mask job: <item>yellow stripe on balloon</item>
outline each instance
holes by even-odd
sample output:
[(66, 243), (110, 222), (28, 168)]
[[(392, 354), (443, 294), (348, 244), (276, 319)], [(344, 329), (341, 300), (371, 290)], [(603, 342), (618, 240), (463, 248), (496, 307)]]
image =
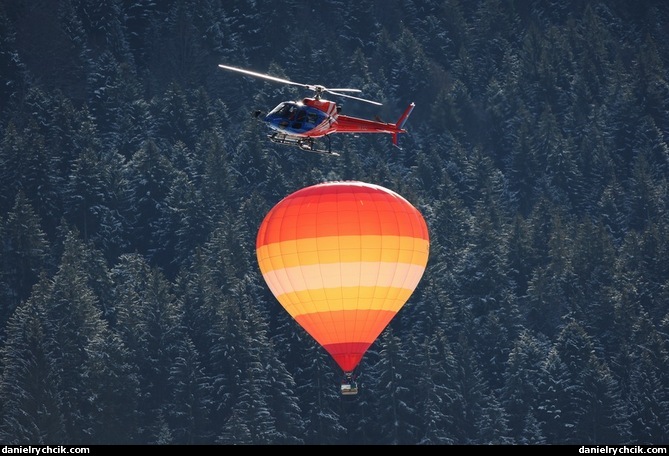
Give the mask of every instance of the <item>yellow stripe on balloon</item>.
[(293, 240), (263, 245), (257, 249), (257, 255), (260, 267), (263, 272), (302, 265), (329, 263), (372, 261), (410, 263), (418, 265), (425, 265), (429, 251), (429, 241), (421, 238), (402, 236), (372, 236), (333, 236)]
[(275, 297), (293, 318), (305, 314), (339, 311), (355, 311), (359, 310), (374, 311), (379, 310), (397, 312), (411, 295), (412, 289), (389, 287), (369, 286), (371, 287), (345, 287), (334, 289), (315, 289), (296, 292), (288, 292)]

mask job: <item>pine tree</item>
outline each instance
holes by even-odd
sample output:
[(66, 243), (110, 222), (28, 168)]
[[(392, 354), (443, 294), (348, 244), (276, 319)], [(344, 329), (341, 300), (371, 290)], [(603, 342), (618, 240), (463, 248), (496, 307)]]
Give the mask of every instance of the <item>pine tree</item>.
[(211, 431), (209, 421), (211, 402), (211, 384), (200, 359), (201, 358), (194, 345), (189, 339), (185, 339), (183, 343), (177, 348), (177, 353), (173, 364), (170, 370), (169, 382), (173, 389), (171, 401), (172, 406), (166, 410), (167, 420), (171, 425), (173, 438), (171, 442), (175, 444), (187, 445), (211, 443)]
[(173, 166), (168, 157), (162, 154), (155, 142), (148, 140), (126, 166), (129, 194), (128, 206), (126, 218), (131, 225), (130, 230), (125, 232), (131, 239), (130, 247), (140, 253), (152, 256), (162, 247), (161, 242), (165, 243), (165, 239), (157, 235), (165, 230), (160, 224), (162, 222), (161, 217), (166, 210), (166, 199), (174, 187), (175, 180), (179, 173)]
[[(106, 421), (102, 415), (128, 392), (128, 372), (122, 360), (122, 348), (114, 338), (103, 321), (98, 306), (98, 298), (89, 285), (92, 276), (84, 269), (89, 250), (77, 238), (76, 233), (70, 232), (66, 237), (60, 265), (52, 279), (44, 275), (22, 310), (10, 326), (9, 341), (16, 344), (17, 350), (31, 350), (23, 355), (34, 361), (21, 365), (30, 369), (8, 368), (14, 364), (10, 357), (19, 352), (14, 351), (7, 356), (4, 384), (15, 391), (24, 390), (29, 401), (20, 406), (32, 412), (27, 418), (33, 422), (24, 437), (51, 442), (93, 443), (98, 442), (119, 441), (114, 422), (118, 424), (123, 414)], [(18, 410), (9, 407), (3, 413), (9, 421), (18, 419)], [(19, 421), (9, 422), (18, 429), (26, 426)], [(33, 390), (36, 380), (43, 393), (38, 394)], [(126, 439), (127, 427), (120, 438)]]
[(182, 302), (173, 294), (170, 284), (159, 270), (153, 268), (138, 254), (126, 254), (119, 257), (119, 262), (112, 270), (112, 277), (115, 285), (114, 296), (116, 300), (117, 316), (116, 330), (129, 351), (129, 362), (136, 371), (139, 384), (136, 413), (137, 433), (137, 443), (158, 443), (168, 433), (171, 439), (175, 438), (168, 419), (169, 410), (174, 408), (174, 386), (170, 381), (170, 373), (184, 342), (183, 317)]
[(629, 377), (629, 396), (628, 400), (630, 411), (629, 419), (631, 424), (630, 434), (635, 441), (653, 445), (667, 442), (666, 406), (669, 401), (668, 379), (667, 370), (669, 366), (669, 351), (666, 340), (662, 338), (655, 323), (651, 321), (648, 314), (644, 312), (638, 318), (633, 327), (630, 349), (630, 356), (633, 363), (627, 373)]
[(121, 60), (108, 50), (101, 53), (94, 62), (95, 70), (89, 74), (88, 79), (90, 111), (95, 117), (100, 136), (108, 150), (117, 152), (127, 159), (131, 158), (142, 146), (145, 141), (154, 136), (157, 126), (152, 112), (150, 103), (143, 97), (142, 80), (138, 77), (136, 68), (130, 62)]
[(196, 123), (190, 108), (190, 103), (187, 95), (181, 87), (176, 83), (172, 83), (167, 88), (163, 96), (158, 99), (153, 107), (155, 114), (157, 129), (156, 141), (159, 141), (160, 147), (166, 150), (178, 141), (183, 143), (190, 148), (194, 148), (198, 137), (195, 128)]
[(575, 320), (571, 320), (565, 325), (547, 359), (545, 370), (546, 377), (541, 396), (546, 405), (543, 409), (542, 417), (545, 423), (544, 430), (549, 444), (575, 444), (584, 442), (601, 443), (609, 442), (624, 443), (628, 432), (628, 424), (617, 382), (612, 376), (605, 362), (596, 357), (592, 340)]
[(152, 260), (157, 264), (163, 265), (163, 270), (168, 277), (173, 277), (181, 264), (185, 265), (192, 252), (206, 240), (210, 233), (210, 224), (206, 215), (206, 211), (199, 194), (193, 184), (183, 172), (178, 172), (175, 177), (173, 185), (165, 199), (165, 204), (157, 224), (161, 229), (156, 235), (156, 249), (152, 256)]
[(17, 309), (7, 325), (7, 335), (0, 351), (0, 363), (2, 370), (0, 377), (0, 433), (0, 439), (8, 444), (18, 445), (23, 444), (61, 444), (67, 440), (65, 420), (60, 405), (62, 391), (57, 373), (57, 368), (49, 346), (49, 336), (45, 321), (43, 304), (50, 292), (50, 282), (44, 277), (35, 288), (31, 298)]
[(16, 105), (20, 101), (22, 94), (25, 90), (28, 83), (27, 79), (26, 68), (16, 48), (16, 32), (13, 21), (7, 17), (6, 8), (4, 4), (0, 6), (0, 74), (2, 74), (5, 82), (0, 88), (0, 106), (6, 107), (0, 113), (0, 123), (4, 126), (7, 118), (13, 110), (11, 107)]
[(45, 325), (48, 329), (48, 345), (55, 367), (55, 372), (61, 392), (59, 406), (63, 414), (66, 434), (65, 440), (69, 442), (95, 442), (95, 425), (97, 421), (94, 399), (102, 392), (102, 385), (96, 382), (95, 372), (91, 372), (92, 365), (91, 360), (108, 356), (108, 350), (114, 351), (119, 349), (111, 345), (99, 345), (98, 341), (109, 339), (110, 335), (99, 308), (99, 300), (90, 285), (90, 272), (86, 268), (88, 248), (80, 242), (77, 232), (69, 232), (64, 242), (64, 248), (59, 269), (52, 281), (50, 292), (42, 304), (45, 308)]
[(465, 333), (459, 333), (453, 348), (454, 363), (451, 387), (454, 391), (454, 395), (449, 405), (449, 419), (452, 423), (451, 430), (455, 444), (488, 444), (499, 441), (507, 436), (508, 430), (504, 429), (484, 434), (480, 432), (487, 428), (481, 427), (486, 416), (498, 407), (497, 401), (488, 386), (474, 350)]
[[(44, 136), (40, 127), (35, 120), (30, 120), (25, 128), (19, 133), (10, 127), (9, 136), (4, 138), (9, 142), (3, 142), (2, 159), (3, 165), (8, 166), (2, 173), (3, 179), (12, 179), (8, 183), (12, 186), (5, 189), (5, 204), (9, 204), (8, 209), (13, 205), (16, 192), (21, 189), (31, 205), (42, 221), (42, 228), (48, 236), (53, 235), (59, 220), (62, 210), (61, 199), (58, 193), (61, 189), (57, 185), (58, 175), (52, 172), (51, 168), (54, 163), (53, 155), (47, 150)], [(48, 100), (38, 91), (34, 91), (35, 99), (30, 101), (39, 104), (45, 104)], [(48, 119), (44, 119), (45, 124), (49, 123)]]
[[(547, 342), (537, 338), (529, 331), (523, 330), (517, 338), (506, 362), (506, 367), (504, 373), (504, 387), (501, 393), (501, 402), (508, 415), (508, 424), (510, 434), (517, 443), (528, 443), (533, 442), (540, 443), (543, 439), (541, 432), (540, 425), (537, 421), (536, 411), (544, 405), (540, 402), (539, 389), (543, 366), (548, 351)], [(527, 429), (528, 419), (534, 424), (532, 429)]]
[(272, 444), (288, 444), (292, 445), (304, 443), (305, 427), (303, 420), (303, 413), (297, 396), (295, 380), (288, 370), (284, 360), (278, 358), (276, 348), (268, 351), (269, 372), (272, 372), (270, 381), (268, 385), (268, 406), (275, 418), (276, 436)]
[(447, 336), (447, 331), (440, 329), (433, 330), (431, 338), (425, 337), (423, 343), (415, 347), (421, 351), (415, 355), (419, 361), (414, 386), (416, 393), (418, 414), (421, 418), (421, 436), (416, 436), (415, 443), (441, 445), (453, 443), (451, 416), (449, 412), (450, 403), (457, 394), (452, 387), (453, 373), (455, 362)]
[(209, 130), (202, 133), (195, 151), (200, 163), (196, 163), (197, 179), (202, 181), (199, 186), (204, 204), (208, 211), (208, 217), (215, 221), (228, 209), (231, 202), (236, 201), (242, 194), (237, 190), (238, 178), (230, 162), (223, 136), (215, 131)]
[(379, 338), (380, 352), (380, 358), (375, 369), (378, 378), (377, 387), (384, 387), (383, 395), (385, 399), (378, 402), (378, 415), (384, 419), (379, 427), (381, 440), (388, 444), (402, 445), (418, 440), (420, 422), (414, 394), (415, 379), (411, 368), (406, 360), (410, 359), (407, 354), (408, 349), (394, 333), (391, 328), (387, 328)]
[(628, 222), (631, 229), (642, 230), (647, 228), (649, 224), (653, 223), (667, 216), (665, 207), (662, 196), (667, 188), (667, 178), (659, 180), (653, 176), (652, 165), (645, 154), (638, 154), (633, 163), (632, 173), (627, 187), (628, 191), (626, 197), (626, 210), (628, 214)]
[(615, 272), (616, 252), (609, 232), (600, 224), (595, 225), (589, 218), (577, 224), (574, 239), (574, 257), (572, 261), (575, 281), (572, 285), (574, 298), (573, 310), (576, 317), (590, 333), (598, 335), (598, 341), (604, 344), (604, 352), (613, 347), (608, 343), (612, 342), (611, 323), (611, 316), (615, 311), (614, 306), (616, 301), (613, 295), (613, 287)]
[(87, 37), (88, 44), (92, 51), (101, 50), (111, 50), (121, 61), (133, 63), (133, 57), (130, 52), (126, 22), (128, 18), (124, 9), (124, 2), (119, 0), (91, 2), (76, 2), (77, 13)]
[(529, 329), (537, 330), (551, 337), (558, 331), (562, 324), (560, 319), (571, 310), (574, 304), (574, 291), (572, 285), (576, 279), (574, 275), (572, 229), (570, 221), (564, 219), (560, 213), (539, 215), (539, 217), (551, 217), (551, 222), (545, 225), (534, 222), (536, 245), (543, 239), (545, 244), (541, 246), (543, 259), (549, 259), (549, 263), (545, 265), (537, 265), (528, 286), (526, 301)]
[(215, 392), (213, 405), (216, 411), (214, 422), (227, 423), (221, 428), (216, 429), (215, 442), (228, 444), (236, 440), (227, 432), (231, 426), (237, 431), (242, 425), (250, 434), (251, 441), (239, 440), (244, 443), (263, 444), (272, 443), (276, 437), (275, 419), (267, 403), (266, 376), (263, 370), (264, 361), (259, 343), (265, 336), (255, 340), (251, 332), (258, 330), (264, 332), (257, 317), (246, 312), (252, 310), (241, 306), (237, 299), (225, 298), (218, 305), (218, 312), (212, 334), (214, 338), (211, 349), (212, 378)]
[(10, 212), (0, 220), (0, 237), (3, 241), (0, 251), (0, 282), (1, 286), (0, 305), (0, 335), (6, 323), (18, 305), (29, 297), (33, 285), (37, 283), (41, 272), (51, 270), (53, 266), (50, 256), (50, 246), (45, 234), (40, 227), (40, 220), (23, 192), (19, 191), (16, 196), (14, 206)]
[(114, 259), (127, 247), (128, 241), (124, 239), (128, 221), (123, 218), (122, 214), (125, 210), (128, 190), (126, 181), (123, 175), (122, 157), (114, 152), (107, 153), (87, 148), (80, 155), (74, 163), (65, 189), (64, 196), (65, 214), (69, 222), (73, 224), (80, 232), (85, 240), (90, 240), (101, 248), (109, 259)]
[(96, 338), (91, 340), (87, 365), (91, 386), (87, 392), (90, 398), (92, 411), (92, 428), (90, 441), (97, 445), (124, 445), (137, 443), (137, 426), (138, 422), (136, 414), (140, 386), (137, 374), (137, 368), (132, 362), (129, 351), (117, 334), (105, 331)]
[[(340, 386), (341, 372), (338, 366), (326, 351), (307, 333), (285, 314), (284, 325), (279, 323), (279, 328), (291, 334), (292, 338), (289, 342), (295, 348), (289, 360), (288, 366), (292, 366), (298, 403), (302, 411), (301, 418), (304, 428), (303, 439), (305, 444), (309, 445), (341, 443), (347, 434), (341, 403)], [(295, 359), (300, 360), (299, 364), (295, 364)], [(277, 343), (277, 347), (281, 347), (281, 343)], [(364, 388), (364, 384), (358, 387)], [(277, 350), (278, 355), (282, 353)], [(276, 341), (281, 342), (281, 338)]]

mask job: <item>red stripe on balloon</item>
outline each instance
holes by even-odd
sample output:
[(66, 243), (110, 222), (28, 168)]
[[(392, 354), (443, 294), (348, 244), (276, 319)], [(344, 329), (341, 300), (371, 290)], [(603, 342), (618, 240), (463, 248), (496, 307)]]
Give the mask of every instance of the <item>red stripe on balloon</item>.
[(369, 343), (342, 343), (338, 344), (323, 345), (324, 349), (328, 352), (341, 368), (345, 372), (352, 372), (359, 363), (367, 350), (371, 344)]
[(266, 223), (263, 223), (257, 237), (256, 247), (288, 240), (326, 236), (374, 235), (407, 236), (429, 240), (427, 228), (421, 215), (412, 205), (398, 194), (371, 184), (353, 183), (346, 185), (329, 183), (314, 186), (299, 190), (278, 203), (266, 217)]

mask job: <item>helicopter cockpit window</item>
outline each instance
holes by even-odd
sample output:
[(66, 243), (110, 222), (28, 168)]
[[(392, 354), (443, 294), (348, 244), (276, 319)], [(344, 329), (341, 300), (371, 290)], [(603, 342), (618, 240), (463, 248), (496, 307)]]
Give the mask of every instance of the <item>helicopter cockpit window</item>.
[(310, 108), (300, 103), (284, 102), (277, 106), (267, 115), (266, 119), (272, 122), (276, 127), (284, 129), (290, 129), (297, 132), (301, 132), (309, 130), (313, 128), (324, 120), (325, 116), (318, 111)]
[(290, 120), (294, 117), (296, 112), (298, 108), (296, 104), (290, 103), (282, 103), (273, 110), (269, 115), (273, 117), (281, 118)]

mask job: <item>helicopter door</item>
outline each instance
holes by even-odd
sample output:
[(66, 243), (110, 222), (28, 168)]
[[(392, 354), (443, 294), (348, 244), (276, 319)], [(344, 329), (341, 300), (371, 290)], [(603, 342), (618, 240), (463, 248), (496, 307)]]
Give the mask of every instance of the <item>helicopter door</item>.
[(306, 109), (302, 108), (297, 111), (297, 112), (294, 117), (294, 121), (291, 126), (294, 129), (299, 130), (303, 129), (303, 125), (306, 120), (307, 116)]

